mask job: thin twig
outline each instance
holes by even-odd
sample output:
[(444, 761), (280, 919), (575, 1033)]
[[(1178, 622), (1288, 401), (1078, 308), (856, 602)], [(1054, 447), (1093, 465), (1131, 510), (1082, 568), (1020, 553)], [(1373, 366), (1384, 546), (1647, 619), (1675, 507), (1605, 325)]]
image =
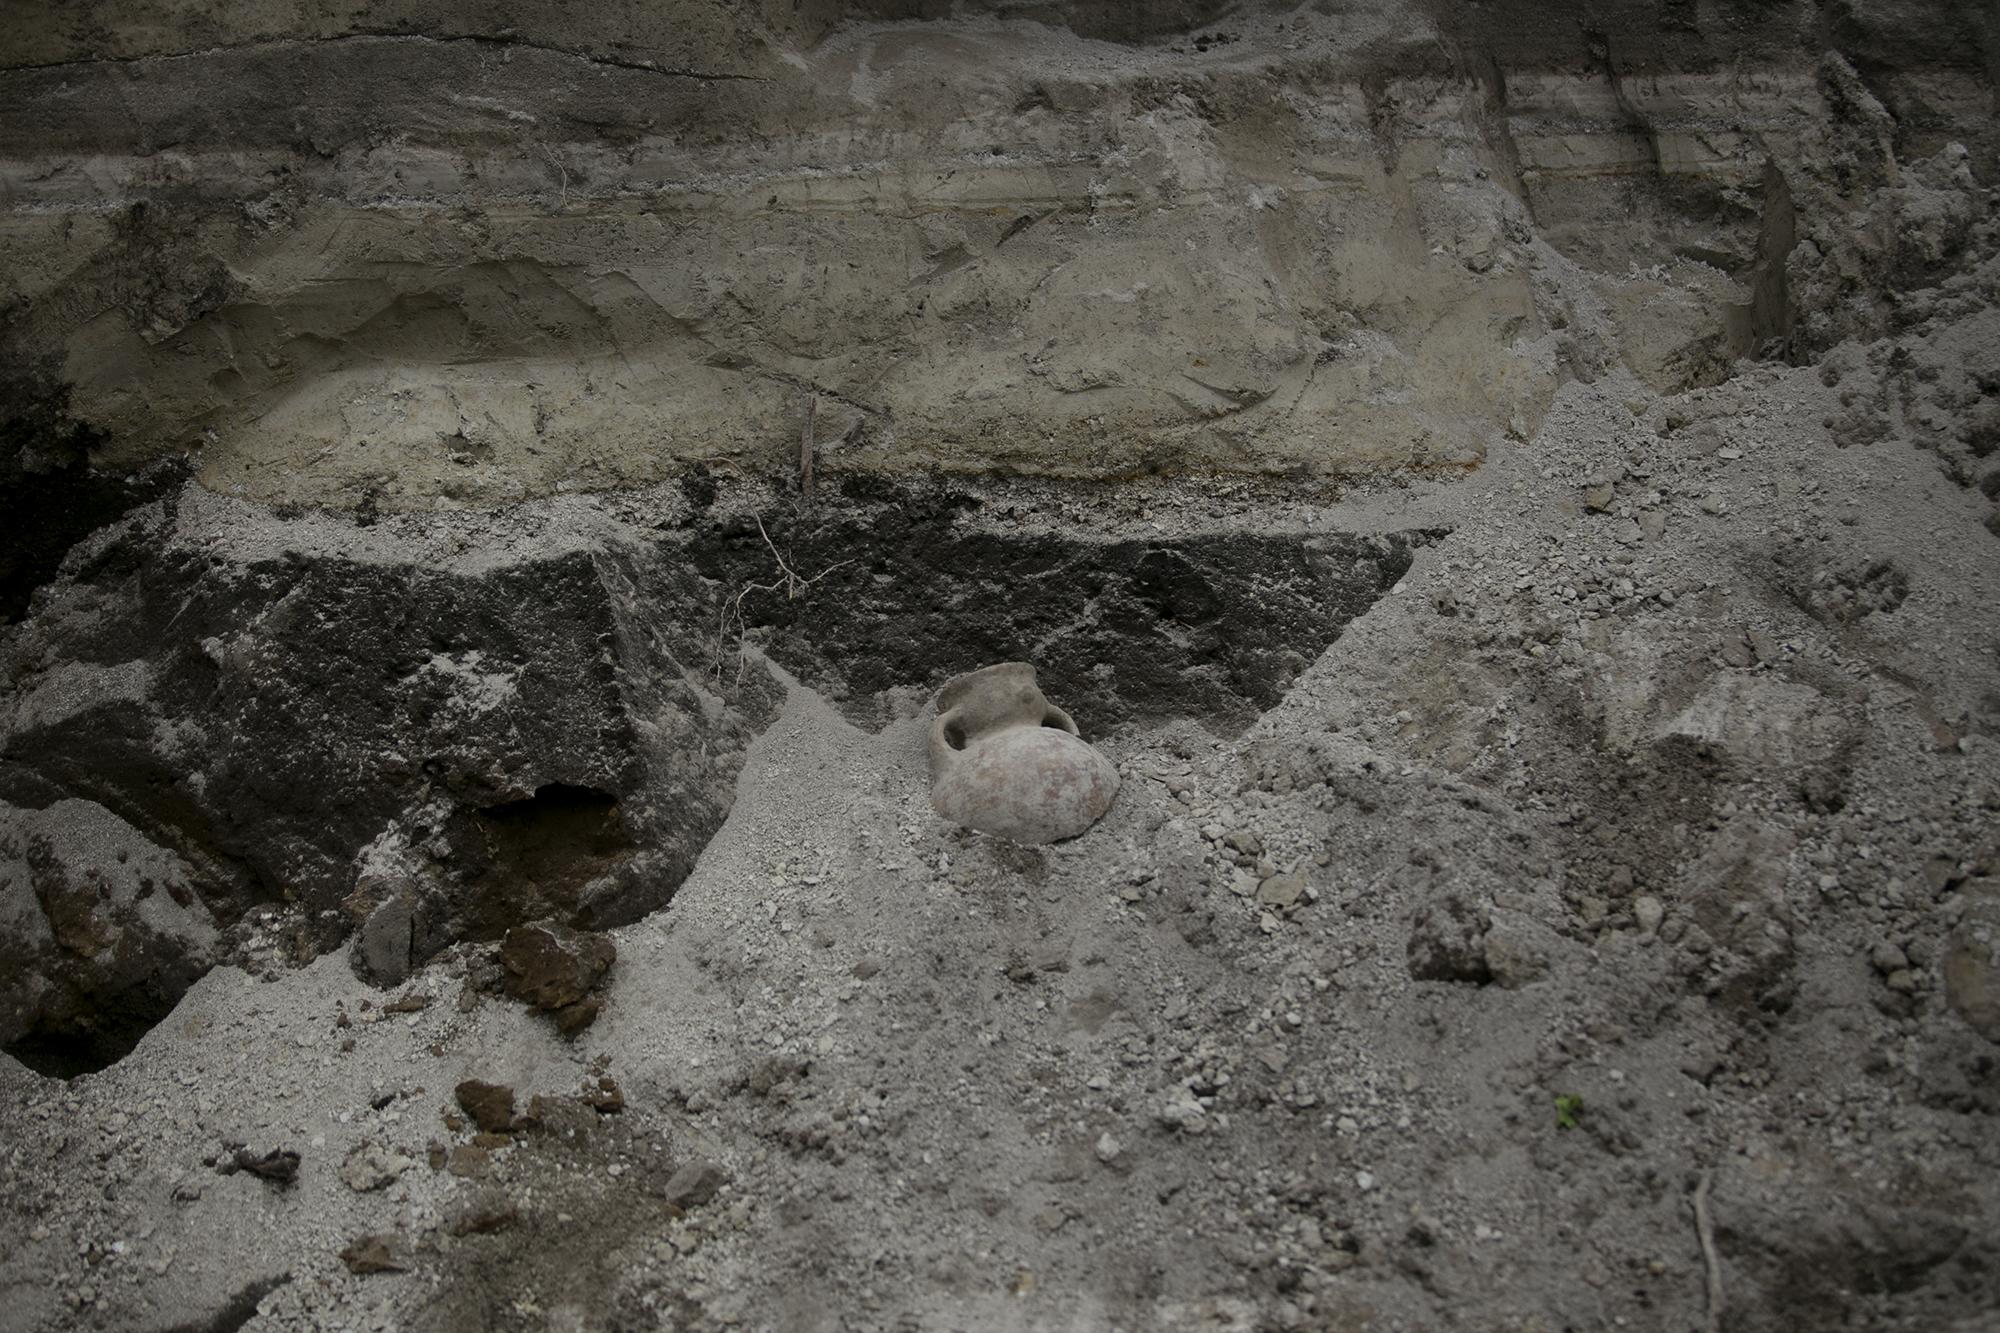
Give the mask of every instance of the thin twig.
[(785, 587), (788, 600), (794, 600), (805, 590), (839, 568), (855, 562), (852, 558), (840, 561), (823, 569), (819, 574), (803, 579), (788, 566), (765, 529), (760, 516), (753, 516), (759, 528), (760, 534), (785, 577)]
[(855, 562), (852, 558), (840, 561), (809, 577), (801, 577), (789, 566), (764, 527), (760, 515), (753, 515), (763, 539), (783, 577), (768, 583), (745, 584), (723, 609), (718, 629), (716, 657), (714, 671), (716, 682), (720, 685), (724, 650), (732, 618), (736, 627), (738, 667), (735, 688), (740, 690), (747, 665), (747, 622), (742, 609), (745, 598), (752, 592), (784, 592), (788, 601), (795, 600), (815, 584), (837, 570)]
[(1712, 1220), (1709, 1213), (1708, 1200), (1714, 1173), (1706, 1169), (1700, 1177), (1693, 1195), (1692, 1205), (1707, 1278), (1708, 1333), (1720, 1333), (1724, 1297), (1720, 1264), (1714, 1241)]

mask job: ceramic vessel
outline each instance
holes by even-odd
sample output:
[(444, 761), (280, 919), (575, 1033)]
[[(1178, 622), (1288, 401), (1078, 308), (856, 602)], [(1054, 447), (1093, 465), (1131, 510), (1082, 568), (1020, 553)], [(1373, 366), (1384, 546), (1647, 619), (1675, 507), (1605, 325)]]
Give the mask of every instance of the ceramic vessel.
[(1065, 711), (1049, 703), (1037, 685), (1035, 667), (1026, 663), (1003, 663), (953, 678), (940, 690), (930, 741), (934, 809), (947, 820), (1013, 841), (1035, 845), (1080, 835), (1111, 806), (1120, 782), (1115, 767), (1081, 738), (1076, 724)]

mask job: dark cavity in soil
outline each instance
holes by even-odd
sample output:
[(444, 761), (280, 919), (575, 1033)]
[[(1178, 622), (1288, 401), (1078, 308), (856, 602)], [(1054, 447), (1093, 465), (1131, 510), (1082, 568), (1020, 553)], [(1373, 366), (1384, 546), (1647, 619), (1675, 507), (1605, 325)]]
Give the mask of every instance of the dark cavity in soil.
[[(889, 716), (882, 694), (901, 685), (933, 688), (951, 675), (1008, 659), (1035, 663), (1043, 689), (1091, 734), (1131, 722), (1192, 717), (1220, 731), (1236, 732), (1278, 701), (1299, 672), (1406, 573), (1416, 548), (1438, 535), (1421, 531), (1384, 535), (1235, 533), (1152, 540), (1099, 540), (1075, 530), (995, 531), (990, 524), (960, 521), (963, 498), (900, 495), (891, 506), (861, 505), (815, 517), (755, 520), (739, 515), (689, 543), (686, 556), (729, 597), (744, 588), (741, 626), (780, 665), (835, 699), (858, 721), (879, 723)], [(789, 588), (772, 546), (792, 573), (809, 587)]]

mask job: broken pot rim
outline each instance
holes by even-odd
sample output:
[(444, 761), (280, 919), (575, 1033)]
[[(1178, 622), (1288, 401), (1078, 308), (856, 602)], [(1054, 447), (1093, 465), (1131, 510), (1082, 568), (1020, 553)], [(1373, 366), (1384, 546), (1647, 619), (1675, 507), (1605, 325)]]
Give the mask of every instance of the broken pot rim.
[(1025, 678), (1028, 683), (1038, 686), (1036, 666), (1028, 662), (1010, 661), (991, 665), (952, 677), (940, 688), (936, 697), (936, 709), (939, 714), (947, 713), (976, 688), (990, 681)]

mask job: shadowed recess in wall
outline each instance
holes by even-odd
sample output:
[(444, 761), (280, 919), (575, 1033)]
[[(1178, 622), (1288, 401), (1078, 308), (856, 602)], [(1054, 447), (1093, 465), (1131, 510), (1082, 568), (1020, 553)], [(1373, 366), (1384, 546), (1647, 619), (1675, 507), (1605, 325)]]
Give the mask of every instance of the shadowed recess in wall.
[[(717, 537), (691, 542), (687, 556), (726, 590), (752, 588), (742, 603), (743, 625), (779, 663), (830, 695), (858, 720), (880, 723), (889, 716), (883, 693), (899, 686), (934, 686), (950, 675), (1007, 659), (1034, 662), (1046, 687), (1090, 729), (1149, 719), (1190, 716), (1224, 732), (1239, 729), (1277, 702), (1294, 677), (1404, 575), (1416, 549), (1441, 534), (1239, 533), (1154, 540), (1100, 540), (1084, 532), (1038, 527), (1014, 533), (956, 518), (977, 502), (947, 494), (771, 522), (763, 534), (749, 517), (726, 519)], [(800, 596), (758, 589), (777, 573), (773, 545), (797, 574), (818, 580)]]
[(532, 797), (484, 807), (469, 816), (479, 844), (476, 848), (460, 843), (461, 861), (478, 866), (484, 894), (478, 911), (481, 935), (497, 936), (510, 926), (542, 916), (575, 917), (585, 886), (623, 864), (637, 846), (614, 795), (588, 786), (553, 783), (538, 788)]

